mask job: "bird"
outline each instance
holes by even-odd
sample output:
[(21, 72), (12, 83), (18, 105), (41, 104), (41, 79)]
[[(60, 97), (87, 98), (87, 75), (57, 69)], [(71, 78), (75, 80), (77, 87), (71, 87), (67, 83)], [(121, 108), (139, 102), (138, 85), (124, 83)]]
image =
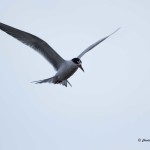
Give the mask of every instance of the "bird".
[(91, 50), (99, 44), (115, 33), (120, 29), (120, 27), (117, 29), (112, 33), (99, 40), (88, 47), (80, 54), (76, 57), (70, 60), (66, 60), (59, 55), (52, 47), (43, 40), (36, 36), (32, 34), (18, 29), (8, 25), (4, 24), (5, 23), (0, 23), (0, 29), (9, 35), (13, 37), (26, 45), (30, 47), (42, 55), (54, 68), (56, 72), (57, 73), (53, 76), (49, 78), (41, 80), (35, 81), (32, 82), (36, 84), (47, 83), (60, 84), (66, 87), (68, 83), (71, 87), (72, 86), (70, 82), (68, 80), (78, 69), (79, 68), (84, 72), (82, 65), (81, 57), (89, 51)]

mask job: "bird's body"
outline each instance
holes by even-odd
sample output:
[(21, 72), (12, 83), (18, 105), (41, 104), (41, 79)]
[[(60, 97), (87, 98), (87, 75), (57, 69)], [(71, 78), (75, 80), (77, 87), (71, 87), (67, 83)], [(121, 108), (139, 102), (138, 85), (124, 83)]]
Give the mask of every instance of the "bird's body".
[(67, 84), (68, 82), (71, 87), (71, 84), (66, 80), (70, 77), (77, 71), (78, 67), (76, 64), (75, 64), (70, 60), (68, 61), (64, 61), (54, 76), (50, 78), (42, 80), (36, 81), (33, 82), (38, 83), (42, 83), (47, 82), (57, 84), (61, 83), (62, 85), (67, 86)]
[(77, 71), (78, 67), (76, 64), (74, 64), (70, 59), (69, 61), (65, 61), (60, 67), (56, 74), (54, 75), (57, 76), (60, 81), (66, 80), (70, 77)]
[(77, 57), (70, 60), (66, 60), (64, 59), (58, 54), (54, 51), (52, 47), (49, 46), (46, 42), (39, 38), (34, 35), (31, 34), (20, 30), (7, 25), (2, 23), (0, 23), (0, 29), (18, 40), (34, 49), (35, 50), (45, 57), (53, 66), (56, 71), (57, 71), (55, 75), (52, 77), (47, 79), (36, 81), (33, 82), (38, 83), (45, 83), (47, 82), (57, 84), (61, 84), (67, 87), (67, 82), (71, 87), (71, 85), (68, 80), (78, 69), (79, 68), (83, 71), (84, 71), (81, 64), (83, 64), (82, 63), (80, 59), (83, 55), (92, 49), (100, 43), (119, 30), (117, 29), (116, 31), (109, 35), (99, 40), (87, 48)]

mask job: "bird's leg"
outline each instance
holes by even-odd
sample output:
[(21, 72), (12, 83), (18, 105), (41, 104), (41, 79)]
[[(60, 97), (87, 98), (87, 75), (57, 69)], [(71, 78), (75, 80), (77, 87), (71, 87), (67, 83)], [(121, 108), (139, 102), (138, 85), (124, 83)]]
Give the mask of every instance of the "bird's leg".
[(55, 83), (56, 84), (60, 84), (62, 81), (57, 80)]

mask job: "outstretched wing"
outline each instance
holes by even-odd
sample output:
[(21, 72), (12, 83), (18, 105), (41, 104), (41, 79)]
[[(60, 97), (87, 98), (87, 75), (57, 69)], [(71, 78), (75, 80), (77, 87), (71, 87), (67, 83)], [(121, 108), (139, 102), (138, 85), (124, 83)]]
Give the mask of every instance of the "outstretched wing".
[(13, 37), (25, 44), (29, 46), (38, 52), (46, 58), (53, 66), (56, 70), (58, 70), (60, 66), (64, 61), (64, 59), (58, 54), (54, 51), (52, 47), (49, 46), (46, 42), (39, 38), (34, 35), (31, 34), (20, 30), (7, 25), (2, 23), (0, 23), (0, 29)]
[(107, 36), (99, 40), (93, 44), (91, 45), (82, 52), (78, 57), (79, 58), (80, 58), (86, 53), (92, 49), (105, 40), (113, 34), (117, 32), (120, 28), (118, 28), (118, 29), (114, 31), (114, 32)]

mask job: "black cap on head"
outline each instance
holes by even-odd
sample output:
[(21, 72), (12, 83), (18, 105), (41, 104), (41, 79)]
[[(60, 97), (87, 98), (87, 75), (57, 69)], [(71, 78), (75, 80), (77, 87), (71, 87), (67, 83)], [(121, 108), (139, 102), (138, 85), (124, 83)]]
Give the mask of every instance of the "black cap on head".
[(82, 66), (82, 61), (78, 58), (73, 58), (72, 60), (84, 73), (84, 70)]
[(81, 64), (83, 62), (78, 58), (73, 58), (72, 61), (76, 64)]

